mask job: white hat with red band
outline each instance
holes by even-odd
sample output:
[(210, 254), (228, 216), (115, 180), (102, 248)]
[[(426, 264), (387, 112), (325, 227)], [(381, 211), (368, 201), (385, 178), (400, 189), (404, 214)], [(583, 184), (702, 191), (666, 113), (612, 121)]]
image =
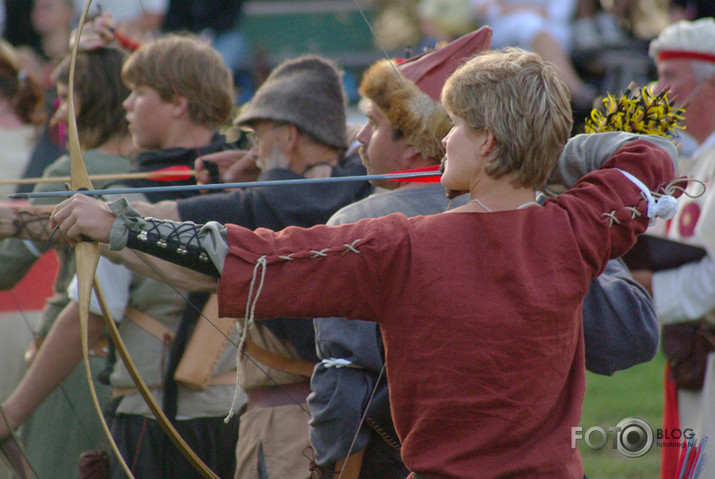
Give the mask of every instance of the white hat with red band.
[(693, 21), (681, 21), (667, 27), (663, 30), (659, 36), (650, 43), (649, 55), (658, 62), (664, 60), (677, 58), (695, 60), (715, 63), (715, 20), (709, 17)]

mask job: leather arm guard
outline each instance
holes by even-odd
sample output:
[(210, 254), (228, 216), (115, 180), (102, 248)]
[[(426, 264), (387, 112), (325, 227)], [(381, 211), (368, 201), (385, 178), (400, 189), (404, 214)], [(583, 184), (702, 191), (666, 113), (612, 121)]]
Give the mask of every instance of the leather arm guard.
[(203, 225), (196, 224), (192, 222), (179, 222), (142, 217), (124, 200), (122, 199), (110, 204), (110, 208), (117, 214), (110, 238), (111, 249), (120, 249), (126, 246), (132, 249), (143, 252), (167, 261), (213, 277), (220, 277), (221, 273), (215, 264), (210, 253), (204, 245), (203, 241), (208, 235)]
[(51, 213), (51, 208), (32, 206), (3, 205), (2, 209), (0, 209), (0, 238), (5, 238), (10, 237), (34, 241), (41, 243), (54, 243), (63, 245), (67, 244), (61, 234), (56, 234), (49, 226), (49, 220)]

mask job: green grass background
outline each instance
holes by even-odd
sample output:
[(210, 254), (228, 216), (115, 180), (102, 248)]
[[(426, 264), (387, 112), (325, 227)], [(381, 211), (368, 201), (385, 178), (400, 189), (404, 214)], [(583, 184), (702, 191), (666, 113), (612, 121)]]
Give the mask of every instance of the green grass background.
[[(583, 459), (585, 471), (589, 479), (658, 479), (660, 471), (660, 448), (655, 446), (646, 454), (639, 458), (629, 458), (612, 448), (612, 433), (608, 432), (608, 427), (614, 427), (624, 418), (636, 416), (646, 421), (654, 431), (662, 426), (663, 388), (664, 359), (660, 352), (654, 360), (617, 373), (610, 377), (588, 373), (586, 394), (581, 422), (582, 432), (593, 426), (599, 426), (607, 430), (609, 443), (600, 450), (592, 450), (583, 441), (579, 441), (579, 449)], [(600, 436), (595, 432), (592, 441), (600, 440)]]

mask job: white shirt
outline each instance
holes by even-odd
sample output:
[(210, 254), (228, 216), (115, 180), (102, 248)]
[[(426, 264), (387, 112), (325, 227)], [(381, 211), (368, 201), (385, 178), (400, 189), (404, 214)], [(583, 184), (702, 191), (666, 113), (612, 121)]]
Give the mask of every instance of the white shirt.
[[(104, 257), (100, 257), (98, 265), (96, 270), (96, 274), (111, 315), (115, 321), (119, 321), (124, 317), (125, 311), (129, 302), (129, 288), (132, 277), (131, 271), (121, 264), (114, 263)], [(68, 287), (68, 294), (71, 300), (78, 302), (78, 290), (77, 277), (75, 276)], [(93, 290), (90, 305), (90, 312), (101, 316), (102, 312), (95, 294)]]
[[(667, 235), (670, 238), (704, 247), (709, 254), (700, 261), (689, 263), (680, 267), (655, 273), (652, 279), (652, 285), (655, 309), (662, 323), (668, 323), (701, 318), (711, 312), (715, 312), (715, 243), (715, 197), (710, 184), (705, 193), (698, 198), (680, 197), (678, 214), (674, 218)], [(697, 149), (693, 155), (696, 161), (687, 176), (703, 181), (706, 185), (710, 182), (715, 166), (715, 131)], [(701, 185), (691, 184), (686, 191), (691, 192), (702, 189)], [(694, 220), (695, 225), (687, 227)]]

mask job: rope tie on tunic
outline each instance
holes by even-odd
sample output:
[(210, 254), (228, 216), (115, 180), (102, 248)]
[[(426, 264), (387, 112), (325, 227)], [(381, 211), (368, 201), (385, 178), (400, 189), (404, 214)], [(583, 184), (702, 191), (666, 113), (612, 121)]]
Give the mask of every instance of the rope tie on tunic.
[[(245, 318), (240, 340), (237, 349), (237, 357), (236, 359), (237, 365), (236, 386), (231, 407), (227, 416), (224, 420), (227, 424), (235, 414), (235, 408), (238, 398), (240, 390), (241, 371), (240, 362), (248, 335), (249, 329), (254, 322), (255, 314), (255, 308), (261, 292), (264, 283), (267, 261), (266, 254), (257, 259), (250, 285), (247, 300)], [(254, 288), (260, 270), (260, 280), (254, 296)]]
[[(240, 389), (241, 373), (240, 361), (243, 355), (245, 345), (250, 327), (254, 322), (256, 305), (260, 295), (264, 282), (267, 263), (267, 255), (262, 255), (256, 262), (253, 273), (246, 302), (246, 311), (240, 340), (237, 347), (237, 372), (235, 393), (230, 410), (224, 421), (227, 422), (235, 415), (235, 406), (238, 399)], [(356, 246), (362, 239), (357, 239), (350, 243), (341, 245), (346, 249), (343, 251), (332, 251), (335, 253), (340, 252), (344, 255), (351, 252), (355, 254), (361, 254)], [(307, 257), (307, 259), (325, 258), (331, 252), (329, 247), (319, 250), (308, 249), (308, 253), (313, 255)], [(337, 359), (335, 364), (330, 365), (336, 367), (350, 367), (350, 362), (346, 360)], [(296, 253), (278, 256), (280, 260), (287, 261), (295, 261), (293, 257)], [(348, 364), (343, 364), (343, 360)]]
[(320, 257), (327, 257), (327, 253), (325, 252), (329, 251), (329, 248), (325, 248), (325, 249), (319, 251), (315, 250), (309, 250), (310, 253), (314, 253), (312, 257), (311, 255), (311, 259), (314, 259)]
[[(626, 171), (618, 170), (633, 183), (641, 189), (641, 193), (644, 199), (647, 203), (647, 215), (652, 225), (656, 218), (670, 219), (675, 216), (677, 209), (677, 201), (673, 195), (676, 190), (684, 191), (679, 184), (683, 182), (693, 181), (698, 182), (698, 180), (678, 179), (673, 180), (664, 188), (662, 194), (656, 193), (651, 193), (647, 186), (634, 176)], [(620, 223), (614, 216), (615, 211), (603, 214), (611, 218), (611, 227), (613, 222)], [(633, 207), (628, 207), (633, 213), (633, 217), (637, 216)]]
[[(706, 186), (704, 182), (700, 180), (692, 178), (678, 178), (671, 181), (664, 189), (664, 193), (671, 195), (676, 191), (681, 191), (685, 195), (691, 198), (696, 198), (702, 196), (706, 190)], [(683, 183), (686, 185), (691, 182), (700, 185), (702, 189), (700, 192), (694, 194), (688, 193), (684, 187), (679, 185)]]
[(616, 216), (616, 210), (612, 210), (611, 212), (602, 213), (603, 216), (607, 216), (609, 219), (609, 227), (612, 227), (614, 223), (619, 224), (621, 223)]
[(350, 244), (344, 244), (343, 246), (347, 247), (346, 248), (346, 249), (343, 253), (343, 255), (347, 254), (348, 252), (352, 252), (356, 254), (360, 254), (362, 253), (358, 250), (357, 250), (355, 246), (362, 239), (356, 239)]

